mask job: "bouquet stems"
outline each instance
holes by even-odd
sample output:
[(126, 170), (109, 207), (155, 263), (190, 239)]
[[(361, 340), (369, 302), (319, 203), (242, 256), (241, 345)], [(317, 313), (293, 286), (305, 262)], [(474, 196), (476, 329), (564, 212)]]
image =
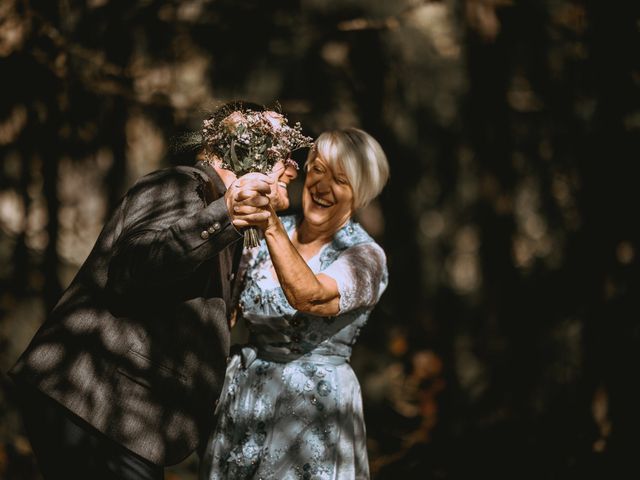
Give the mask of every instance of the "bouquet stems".
[(244, 248), (254, 248), (258, 246), (260, 240), (257, 228), (255, 227), (248, 227), (244, 233)]

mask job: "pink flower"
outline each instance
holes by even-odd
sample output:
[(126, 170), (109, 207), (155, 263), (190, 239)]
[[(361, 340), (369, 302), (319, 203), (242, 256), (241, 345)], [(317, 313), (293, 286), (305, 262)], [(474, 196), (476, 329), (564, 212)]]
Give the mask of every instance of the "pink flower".
[(247, 120), (243, 113), (239, 111), (234, 111), (226, 117), (220, 122), (220, 125), (231, 134), (235, 133), (239, 126), (247, 122)]
[(285, 124), (285, 118), (283, 115), (273, 111), (266, 111), (262, 112), (262, 116), (270, 125), (273, 131), (277, 132), (281, 130)]

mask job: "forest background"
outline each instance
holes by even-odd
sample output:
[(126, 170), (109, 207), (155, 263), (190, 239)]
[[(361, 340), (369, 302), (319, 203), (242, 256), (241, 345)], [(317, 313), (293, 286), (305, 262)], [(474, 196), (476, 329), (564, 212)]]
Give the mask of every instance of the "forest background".
[[(126, 189), (140, 176), (160, 167), (193, 162), (192, 155), (172, 148), (183, 133), (198, 130), (205, 115), (226, 100), (241, 99), (276, 105), (311, 136), (332, 127), (359, 126), (378, 138), (390, 159), (391, 179), (380, 199), (359, 214), (360, 221), (387, 251), (391, 283), (355, 347), (352, 363), (362, 384), (373, 479), (554, 478), (630, 478), (623, 471), (638, 473), (636, 436), (640, 426), (640, 336), (637, 208), (640, 200), (632, 165), (640, 153), (640, 2), (583, 0), (244, 0), (3, 0), (0, 4), (0, 388), (0, 479), (38, 479), (5, 374), (88, 254), (104, 222)], [(195, 457), (167, 471), (167, 479), (194, 479)], [(292, 189), (293, 210), (299, 210), (300, 178)]]

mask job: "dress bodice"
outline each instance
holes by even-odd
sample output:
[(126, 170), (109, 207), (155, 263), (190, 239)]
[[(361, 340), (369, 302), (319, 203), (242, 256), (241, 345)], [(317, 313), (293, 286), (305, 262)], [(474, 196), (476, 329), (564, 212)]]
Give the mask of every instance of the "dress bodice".
[[(358, 223), (351, 220), (307, 263), (314, 273), (323, 273), (336, 280), (340, 294), (340, 311), (336, 316), (322, 317), (297, 311), (289, 304), (279, 283), (272, 272), (272, 263), (264, 239), (258, 248), (245, 254), (241, 273), (245, 281), (239, 304), (251, 335), (250, 343), (256, 347), (262, 356), (268, 356), (280, 361), (288, 361), (300, 357), (320, 356), (345, 360), (350, 357), (352, 346), (387, 284), (388, 277), (384, 252)], [(296, 228), (299, 218), (295, 216), (285, 216), (281, 220), (290, 238)]]

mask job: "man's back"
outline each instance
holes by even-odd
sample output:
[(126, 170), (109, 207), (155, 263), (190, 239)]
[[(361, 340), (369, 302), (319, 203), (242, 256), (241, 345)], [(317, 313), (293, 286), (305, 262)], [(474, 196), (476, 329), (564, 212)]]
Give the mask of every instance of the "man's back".
[(178, 167), (155, 172), (143, 178), (131, 188), (105, 226), (88, 258), (11, 373), (21, 383), (36, 387), (95, 428), (155, 464), (171, 464), (180, 461), (196, 448), (201, 435), (206, 435), (222, 383), (229, 346), (227, 308), (230, 298), (235, 242), (242, 237), (231, 224), (223, 196), (225, 186), (211, 167), (199, 164), (199, 168)]

